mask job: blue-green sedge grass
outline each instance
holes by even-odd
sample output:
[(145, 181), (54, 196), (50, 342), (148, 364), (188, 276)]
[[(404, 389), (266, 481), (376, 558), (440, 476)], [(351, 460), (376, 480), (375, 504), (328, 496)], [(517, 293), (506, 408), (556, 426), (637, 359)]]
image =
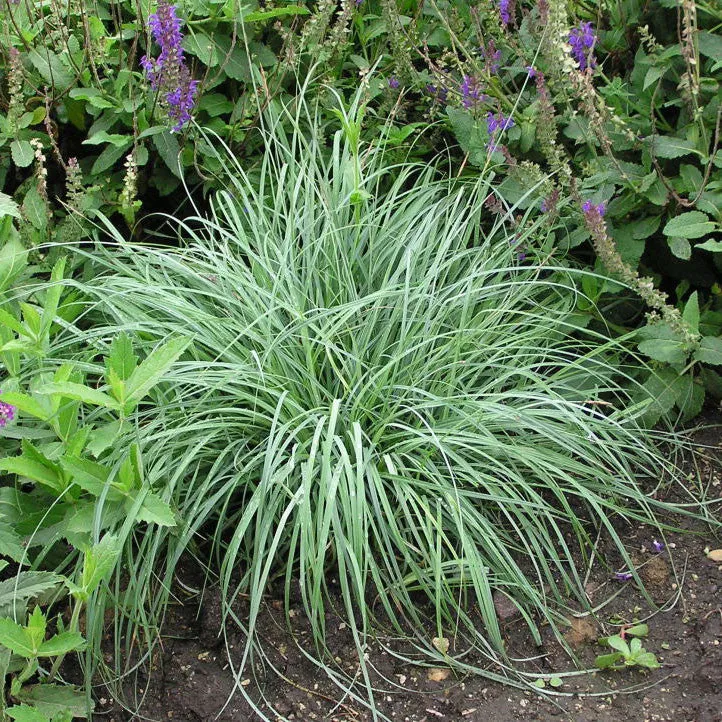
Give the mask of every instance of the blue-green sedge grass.
[[(482, 202), (490, 191), (491, 175), (467, 182), (440, 179), (435, 167), (385, 166), (383, 152), (361, 147), (358, 159), (340, 131), (326, 144), (302, 132), (299, 115), (285, 114), (286, 132), (277, 113), (263, 129), (267, 152), (253, 179), (228, 157), (228, 189), (212, 198), (210, 214), (179, 222), (180, 248), (162, 249), (123, 243), (88, 254), (96, 277), (77, 284), (91, 302), (85, 318), (92, 324), (66, 328), (67, 344), (100, 349), (123, 330), (153, 342), (176, 333), (194, 337), (193, 347), (137, 413), (133, 437), (142, 447), (147, 479), (178, 510), (179, 528), (127, 531), (126, 554), (114, 588), (116, 664), (148, 662), (150, 650), (138, 660), (134, 647), (157, 639), (182, 557), (195, 554), (221, 586), (226, 622), (241, 627), (249, 642), (232, 666), (238, 682), (271, 662), (256, 633), (264, 595), (271, 586), (284, 596), (287, 611), (297, 595), (312, 629), (313, 647), (302, 650), (350, 697), (373, 707), (373, 660), (364, 657), (376, 635), (393, 635), (412, 641), (414, 661), (446, 664), (519, 685), (531, 680), (507, 654), (492, 595), (500, 589), (519, 607), (535, 640), (543, 623), (556, 630), (569, 606), (588, 608), (579, 566), (589, 556), (597, 528), (608, 534), (622, 561), (634, 568), (616, 527), (625, 520), (659, 525), (660, 515), (673, 510), (694, 513), (644, 494), (643, 478), (677, 474), (658, 444), (676, 437), (642, 427), (643, 405), (633, 403), (634, 365), (622, 342), (580, 327), (573, 312), (580, 273), (556, 266), (520, 264), (499, 219), (490, 223)], [(325, 646), (325, 614), (336, 595), (329, 589), (329, 578), (338, 579), (338, 596), (358, 651), (358, 675), (352, 680)], [(89, 611), (88, 627), (98, 641), (103, 618)], [(234, 603), (242, 596), (248, 603), (247, 617), (240, 617)], [(449, 652), (441, 653), (432, 638), (450, 639)]]

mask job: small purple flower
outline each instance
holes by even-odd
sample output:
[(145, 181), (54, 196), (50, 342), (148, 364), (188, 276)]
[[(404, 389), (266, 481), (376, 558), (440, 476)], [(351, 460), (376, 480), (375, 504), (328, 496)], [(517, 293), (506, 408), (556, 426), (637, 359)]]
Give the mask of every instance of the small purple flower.
[(617, 572), (614, 576), (615, 580), (622, 582), (630, 581), (633, 577), (632, 573), (628, 572)]
[(434, 100), (442, 104), (446, 103), (448, 95), (448, 91), (447, 88), (441, 86), (437, 87), (437, 86), (431, 84), (427, 84), (426, 90), (430, 95), (434, 96)]
[(571, 29), (568, 40), (571, 47), (571, 52), (574, 58), (578, 63), (581, 70), (583, 71), (587, 69), (596, 67), (596, 61), (592, 54), (592, 51), (597, 39), (591, 22), (581, 22), (578, 26)]
[(498, 0), (499, 13), (502, 21), (505, 25), (509, 25), (511, 22), (515, 4), (514, 0)]
[(491, 74), (495, 74), (499, 71), (501, 58), (501, 50), (497, 49), (493, 39), (489, 39), (484, 47), (480, 48), (482, 56), (484, 59), (487, 71)]
[(5, 427), (8, 422), (14, 419), (16, 410), (14, 406), (5, 402), (0, 401), (0, 427)]
[(540, 206), (540, 210), (544, 213), (548, 213), (555, 210), (559, 199), (560, 193), (558, 189), (554, 189), (549, 196), (543, 199)]
[(604, 216), (606, 212), (606, 204), (602, 202), (596, 205), (589, 200), (583, 201), (582, 207), (585, 217), (590, 220), (595, 220)]
[(525, 67), (525, 68), (527, 72), (527, 78), (532, 79), (536, 77), (537, 73), (536, 69), (531, 65), (529, 65)]
[(465, 75), (460, 88), (463, 108), (470, 109), (476, 106), (479, 102), (485, 98), (481, 91), (481, 87), (479, 81), (475, 78), (473, 76)]
[(656, 552), (658, 553), (662, 552), (665, 548), (665, 545), (661, 542), (654, 540), (653, 542), (653, 546)]
[(514, 122), (511, 116), (505, 116), (501, 113), (496, 114), (490, 113), (487, 114), (487, 128), (490, 135), (492, 135), (498, 131), (504, 131), (514, 126)]
[(399, 81), (395, 76), (391, 76), (388, 80), (388, 87), (391, 89), (398, 89), (399, 87)]

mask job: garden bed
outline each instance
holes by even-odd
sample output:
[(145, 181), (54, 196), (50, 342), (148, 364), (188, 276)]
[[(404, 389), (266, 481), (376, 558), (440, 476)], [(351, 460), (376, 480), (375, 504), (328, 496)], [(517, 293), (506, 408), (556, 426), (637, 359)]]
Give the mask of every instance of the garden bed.
[[(708, 558), (706, 552), (721, 545), (702, 524), (681, 522), (695, 534), (668, 534), (666, 551), (656, 554), (649, 530), (629, 527), (620, 530), (652, 598), (663, 609), (648, 620), (649, 634), (643, 643), (663, 666), (653, 671), (626, 670), (598, 672), (591, 676), (561, 677), (563, 683), (549, 696), (505, 686), (480, 677), (459, 677), (447, 669), (404, 665), (380, 644), (371, 644), (368, 658), (376, 669), (375, 685), (384, 690), (376, 696), (377, 709), (386, 717), (406, 722), (544, 720), (717, 722), (722, 719), (722, 609), (720, 602), (722, 567)], [(238, 692), (228, 701), (234, 687), (234, 674), (228, 663), (226, 643), (216, 636), (220, 625), (220, 598), (217, 589), (206, 589), (199, 615), (196, 596), (172, 606), (164, 629), (162, 645), (150, 679), (139, 678), (134, 689), (125, 689), (129, 699), (136, 698), (142, 718), (180, 722), (255, 720), (259, 718)], [(325, 720), (329, 722), (364, 722), (372, 717), (363, 706), (348, 700), (338, 704), (339, 692), (313, 664), (305, 658), (286, 629), (281, 595), (269, 596), (260, 624), (262, 642), (285, 680), (269, 671), (259, 673), (260, 685), (244, 677), (240, 682), (262, 709), (269, 710), (268, 703), (288, 720)], [(593, 668), (596, 655), (605, 653), (597, 638), (619, 631), (620, 624), (646, 619), (651, 608), (633, 582), (621, 582), (606, 575), (597, 566), (587, 585), (592, 601), (607, 597), (617, 584), (620, 593), (600, 614), (601, 628), (582, 618), (573, 621), (566, 636), (583, 666)], [(549, 636), (541, 649), (534, 646), (526, 633), (524, 624), (498, 602), (510, 653), (517, 657), (536, 657), (525, 668), (553, 676), (573, 668), (560, 645)], [(341, 669), (352, 673), (358, 666), (353, 640), (343, 621), (327, 614), (327, 642)], [(701, 482), (709, 485), (709, 498), (722, 497), (722, 478), (718, 466), (699, 465)], [(118, 722), (138, 718), (101, 698), (95, 715)], [(711, 451), (722, 448), (720, 427), (700, 431), (694, 440)], [(185, 588), (201, 587), (203, 579), (187, 566), (178, 574)], [(293, 619), (295, 638), (303, 648), (309, 635), (300, 611)], [(229, 629), (227, 641), (229, 653), (243, 649), (244, 637)], [(704, 424), (720, 424), (719, 414), (708, 414)]]

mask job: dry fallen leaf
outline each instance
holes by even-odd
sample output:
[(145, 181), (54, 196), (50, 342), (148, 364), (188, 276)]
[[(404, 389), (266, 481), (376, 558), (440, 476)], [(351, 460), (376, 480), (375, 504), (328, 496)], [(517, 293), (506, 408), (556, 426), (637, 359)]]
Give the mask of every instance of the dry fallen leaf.
[(722, 562), (722, 549), (714, 549), (707, 552), (707, 558), (715, 562)]
[(449, 642), (448, 638), (442, 637), (433, 637), (432, 642), (433, 646), (442, 654), (447, 654), (449, 647)]
[(438, 668), (430, 668), (427, 673), (427, 677), (429, 681), (438, 682), (444, 681), (449, 677), (450, 673), (450, 669)]

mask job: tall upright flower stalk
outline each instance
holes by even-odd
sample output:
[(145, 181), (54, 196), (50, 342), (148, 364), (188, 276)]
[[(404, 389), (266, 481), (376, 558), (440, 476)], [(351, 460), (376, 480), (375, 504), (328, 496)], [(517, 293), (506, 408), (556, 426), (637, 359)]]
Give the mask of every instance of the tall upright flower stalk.
[(160, 0), (156, 12), (150, 16), (148, 23), (154, 40), (160, 47), (160, 55), (153, 60), (146, 55), (142, 57), (140, 62), (147, 75), (152, 89), (160, 92), (161, 101), (173, 123), (173, 132), (179, 132), (191, 119), (191, 113), (195, 102), (199, 81), (192, 79), (185, 61), (182, 45), (181, 21), (177, 14), (177, 7), (164, 0)]

